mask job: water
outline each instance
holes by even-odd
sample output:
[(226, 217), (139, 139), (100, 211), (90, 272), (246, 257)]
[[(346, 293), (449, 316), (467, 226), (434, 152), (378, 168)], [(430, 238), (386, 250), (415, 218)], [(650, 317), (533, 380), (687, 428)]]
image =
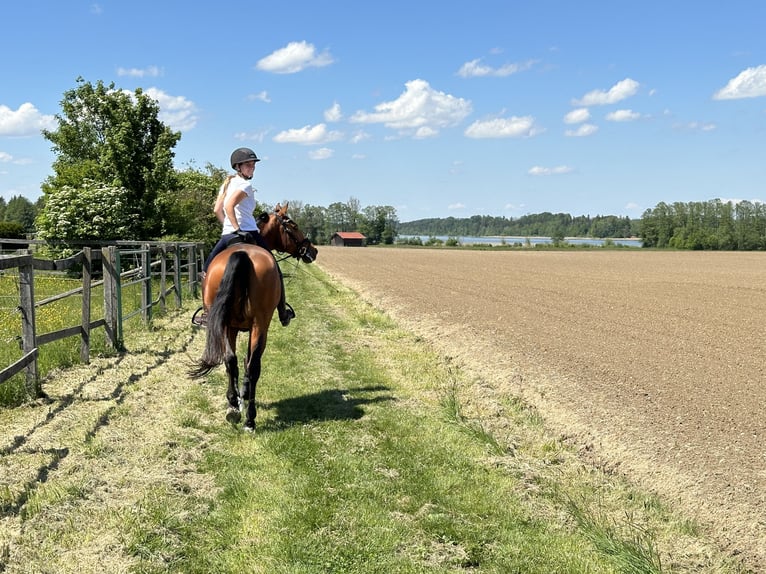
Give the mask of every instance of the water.
[[(549, 237), (498, 236), (464, 237), (460, 236), (456, 238), (462, 245), (483, 244), (500, 245), (504, 242), (508, 245), (512, 245), (516, 243), (523, 245), (551, 244), (553, 240)], [(583, 238), (565, 238), (567, 243), (573, 245), (585, 245), (602, 246), (607, 241), (603, 239)], [(611, 243), (634, 247), (641, 247), (643, 242), (639, 239), (611, 239)], [(402, 240), (419, 237), (424, 244), (427, 242), (430, 236), (424, 235), (399, 235), (397, 239)], [(449, 236), (432, 236), (446, 242)]]

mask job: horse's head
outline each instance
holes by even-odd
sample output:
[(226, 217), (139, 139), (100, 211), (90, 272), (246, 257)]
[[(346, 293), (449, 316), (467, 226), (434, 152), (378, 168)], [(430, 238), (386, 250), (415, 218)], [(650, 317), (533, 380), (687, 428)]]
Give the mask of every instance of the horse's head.
[(306, 263), (311, 263), (316, 259), (318, 250), (316, 248), (298, 227), (296, 223), (287, 215), (288, 203), (282, 206), (278, 203), (272, 213), (264, 213), (259, 216), (257, 221), (260, 232), (267, 244), (274, 250), (286, 253)]

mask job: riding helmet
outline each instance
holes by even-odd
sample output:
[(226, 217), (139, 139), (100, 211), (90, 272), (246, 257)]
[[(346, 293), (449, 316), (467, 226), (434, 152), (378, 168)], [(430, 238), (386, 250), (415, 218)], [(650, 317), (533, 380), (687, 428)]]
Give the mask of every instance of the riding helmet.
[(241, 163), (249, 161), (253, 161), (257, 162), (260, 161), (256, 155), (254, 151), (249, 148), (242, 147), (237, 149), (232, 152), (231, 156), (230, 161), (232, 168), (236, 170), (236, 166)]

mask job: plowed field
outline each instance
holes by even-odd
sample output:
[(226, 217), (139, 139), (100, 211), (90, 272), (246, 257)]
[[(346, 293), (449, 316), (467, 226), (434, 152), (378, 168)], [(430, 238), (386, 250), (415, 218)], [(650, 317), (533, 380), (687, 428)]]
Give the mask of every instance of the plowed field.
[(317, 264), (493, 386), (523, 398), (539, 410), (551, 431), (567, 438), (591, 463), (628, 477), (707, 526), (726, 551), (744, 555), (757, 572), (766, 567), (766, 253), (735, 253), (584, 250), (562, 251), (543, 250), (487, 251), (324, 247)]

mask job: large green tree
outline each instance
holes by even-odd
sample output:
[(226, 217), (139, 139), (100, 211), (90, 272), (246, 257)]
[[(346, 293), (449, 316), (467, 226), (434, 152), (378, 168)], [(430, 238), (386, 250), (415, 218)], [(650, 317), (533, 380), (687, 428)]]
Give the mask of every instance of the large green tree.
[[(126, 190), (126, 203), (118, 208), (128, 211), (117, 218), (131, 222), (124, 238), (141, 240), (155, 238), (163, 233), (164, 215), (158, 204), (158, 197), (176, 187), (175, 172), (173, 166), (174, 148), (181, 136), (180, 132), (175, 132), (158, 120), (159, 104), (139, 88), (133, 93), (115, 88), (113, 83), (106, 85), (100, 81), (95, 85), (78, 77), (76, 88), (65, 92), (61, 105), (61, 113), (55, 116), (59, 127), (55, 130), (43, 130), (44, 137), (51, 142), (57, 157), (52, 166), (54, 174), (45, 181), (42, 187), (45, 197), (43, 212), (47, 210), (51, 198), (63, 190), (80, 189), (88, 182), (91, 190), (93, 185)], [(40, 223), (50, 225), (51, 217), (42, 217)], [(104, 214), (109, 219), (116, 214)]]

